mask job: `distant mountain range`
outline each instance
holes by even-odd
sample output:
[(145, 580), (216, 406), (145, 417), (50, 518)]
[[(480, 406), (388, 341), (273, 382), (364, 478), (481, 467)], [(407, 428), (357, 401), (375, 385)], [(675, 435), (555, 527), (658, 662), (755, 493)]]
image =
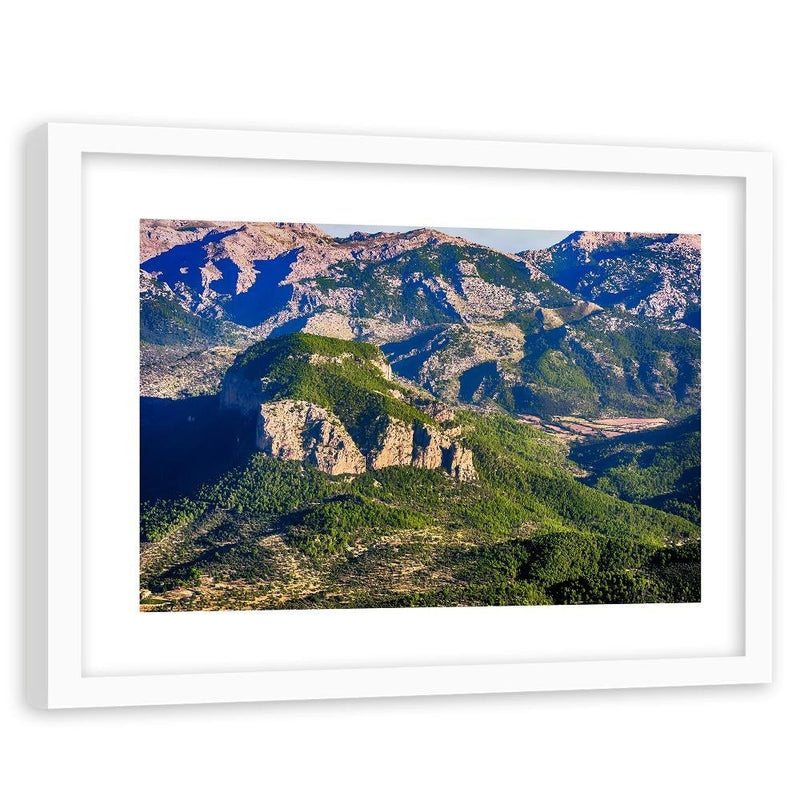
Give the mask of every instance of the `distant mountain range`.
[(687, 234), (607, 233), (578, 231), (551, 247), (538, 251), (528, 251), (518, 254), (544, 272), (555, 281), (589, 301), (650, 317), (684, 322), (700, 329), (700, 236)]
[(557, 414), (656, 414), (673, 418), (696, 409), (699, 402), (699, 236), (576, 232), (548, 249), (510, 254), (429, 229), (334, 238), (313, 225), (147, 219), (141, 224), (142, 393), (158, 396), (187, 396), (216, 387), (238, 351), (251, 342), (296, 331), (380, 345), (396, 373), (448, 402), (493, 406), (547, 417)]
[(688, 235), (575, 232), (548, 249), (510, 254), (430, 229), (334, 238), (313, 225), (144, 220), (141, 225), (140, 320), (140, 607), (145, 611), (590, 603), (696, 602), (700, 600), (700, 423), (699, 238)]

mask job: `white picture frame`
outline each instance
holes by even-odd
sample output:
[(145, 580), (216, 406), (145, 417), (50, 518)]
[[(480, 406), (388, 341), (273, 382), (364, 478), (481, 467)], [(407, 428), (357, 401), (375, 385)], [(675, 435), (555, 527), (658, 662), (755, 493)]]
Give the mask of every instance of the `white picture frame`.
[[(771, 601), (772, 593), (771, 517), (772, 513), (772, 165), (769, 153), (384, 137), (71, 124), (49, 124), (31, 134), (28, 154), (27, 365), (27, 574), (28, 693), (31, 704), (46, 708), (566, 690), (637, 687), (761, 683), (771, 681), (772, 645)], [(83, 480), (82, 453), (87, 424), (84, 409), (93, 389), (82, 376), (84, 282), (82, 276), (85, 217), (83, 162), (92, 154), (131, 155), (148, 157), (386, 165), (618, 175), (731, 178), (743, 184), (744, 308), (730, 310), (744, 328), (745, 389), (742, 440), (744, 487), (744, 548), (741, 605), (743, 633), (742, 651), (729, 655), (524, 661), (499, 663), (488, 653), (484, 663), (395, 664), (215, 670), (98, 674), (85, 670), (84, 580), (92, 562), (82, 558), (84, 536), (82, 506), (92, 487)]]

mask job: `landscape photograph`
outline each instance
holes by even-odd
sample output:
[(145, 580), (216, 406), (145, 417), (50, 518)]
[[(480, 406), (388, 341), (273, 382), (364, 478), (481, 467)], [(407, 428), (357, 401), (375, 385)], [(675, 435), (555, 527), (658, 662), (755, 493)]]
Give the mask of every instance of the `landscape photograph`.
[(701, 237), (694, 233), (511, 230), (233, 221), (141, 219), (140, 228), (140, 608), (144, 612), (594, 604), (695, 603), (701, 600), (700, 331)]

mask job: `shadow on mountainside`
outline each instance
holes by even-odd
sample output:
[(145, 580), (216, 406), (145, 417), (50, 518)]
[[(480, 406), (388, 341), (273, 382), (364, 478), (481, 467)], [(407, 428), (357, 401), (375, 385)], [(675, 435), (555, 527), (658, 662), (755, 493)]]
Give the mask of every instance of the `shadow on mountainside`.
[[(140, 268), (151, 273), (159, 273), (160, 279), (174, 289), (179, 282), (197, 292), (203, 291), (203, 280), (200, 270), (209, 260), (207, 246), (235, 233), (238, 229), (211, 232), (199, 240), (178, 245), (142, 263)], [(223, 269), (223, 279), (215, 282), (214, 289), (221, 293), (228, 293), (235, 288), (235, 273), (237, 269), (230, 261), (235, 270), (226, 278)]]
[[(225, 231), (211, 233), (197, 241), (175, 246), (141, 264), (143, 270), (155, 274), (172, 289), (178, 291), (183, 287), (187, 288), (198, 298), (206, 292), (204, 281), (209, 281), (208, 286), (218, 297), (216, 301), (224, 305), (226, 319), (248, 327), (257, 326), (285, 307), (292, 295), (292, 287), (282, 283), (288, 276), (302, 248), (297, 248), (272, 258), (252, 261), (257, 274), (255, 280), (245, 291), (237, 292), (241, 268), (228, 257), (216, 257), (209, 253), (208, 246), (236, 233), (240, 228)], [(203, 271), (210, 262), (217, 271), (216, 277), (211, 277)]]
[(256, 280), (245, 293), (234, 294), (226, 307), (226, 312), (229, 319), (239, 324), (251, 327), (258, 325), (286, 307), (292, 295), (292, 285), (281, 285), (289, 275), (302, 247), (287, 252), (268, 260), (257, 260), (252, 263), (258, 272)]
[(252, 437), (247, 436), (247, 427), (238, 413), (220, 409), (218, 395), (210, 395), (176, 400), (148, 397), (140, 397), (140, 491), (142, 500), (152, 500), (193, 494), (202, 483), (216, 479), (224, 472), (245, 461), (252, 451)]

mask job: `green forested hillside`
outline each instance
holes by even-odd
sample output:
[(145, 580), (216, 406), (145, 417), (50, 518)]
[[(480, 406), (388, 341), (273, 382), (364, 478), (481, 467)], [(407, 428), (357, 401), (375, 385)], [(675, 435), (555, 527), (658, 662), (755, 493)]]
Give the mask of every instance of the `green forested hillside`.
[(141, 607), (152, 610), (580, 603), (693, 602), (700, 600), (700, 237), (695, 234), (654, 234), (577, 231), (550, 248), (513, 255), (434, 229), (354, 234), (338, 238), (311, 224), (143, 220), (141, 230)]
[[(403, 375), (435, 391), (447, 391), (447, 381), (436, 380), (439, 373), (446, 372), (449, 365), (464, 363), (457, 381), (458, 390), (450, 392), (466, 403), (481, 404), (489, 400), (512, 412), (534, 414), (545, 417), (569, 414), (586, 415), (683, 416), (697, 410), (700, 390), (700, 339), (696, 332), (681, 324), (664, 325), (647, 318), (636, 319), (616, 312), (597, 313), (551, 330), (544, 330), (540, 313), (519, 310), (509, 313), (504, 322), (523, 339), (511, 349), (500, 325), (489, 333), (483, 328), (478, 334), (464, 325), (436, 326), (399, 342), (393, 342), (382, 347), (395, 368)], [(480, 356), (494, 347), (497, 357)]]
[(570, 326), (551, 331), (536, 330), (533, 324), (526, 339), (526, 353), (519, 365), (521, 380), (514, 393), (515, 410), (547, 416), (555, 414), (665, 416), (681, 416), (695, 409), (699, 399), (700, 340), (694, 332), (682, 326), (667, 327), (644, 318), (632, 325), (627, 318), (607, 313), (586, 318)]
[(607, 440), (579, 444), (573, 447), (569, 457), (590, 472), (586, 482), (608, 494), (633, 502), (645, 504), (677, 514), (698, 524), (700, 520), (700, 417), (696, 414), (675, 425)]
[(142, 298), (140, 302), (140, 334), (142, 342), (159, 345), (192, 344), (211, 344), (219, 339), (223, 329), (219, 322), (192, 314), (184, 309), (176, 299), (169, 295), (150, 295)]
[[(273, 460), (260, 453), (179, 501), (145, 503), (143, 535), (152, 541), (143, 560), (143, 586), (152, 593), (149, 605), (240, 608), (599, 602), (665, 602), (699, 600), (699, 529), (688, 520), (642, 505), (632, 504), (580, 483), (571, 473), (564, 446), (502, 414), (461, 413), (458, 420), (475, 455), (479, 481), (462, 485), (440, 471), (392, 467), (349, 478), (332, 478), (302, 464)], [(181, 589), (191, 588), (191, 600), (180, 600)]]
[(397, 396), (398, 386), (384, 376), (380, 367), (386, 363), (381, 350), (369, 343), (342, 340), (302, 333), (297, 333), (263, 341), (249, 348), (237, 357), (226, 378), (227, 383), (240, 379), (260, 384), (262, 401), (290, 399), (303, 400), (327, 409), (335, 414), (362, 450), (368, 451), (377, 444), (379, 435), (385, 428), (389, 417), (399, 420), (436, 426), (435, 422), (420, 409)]

